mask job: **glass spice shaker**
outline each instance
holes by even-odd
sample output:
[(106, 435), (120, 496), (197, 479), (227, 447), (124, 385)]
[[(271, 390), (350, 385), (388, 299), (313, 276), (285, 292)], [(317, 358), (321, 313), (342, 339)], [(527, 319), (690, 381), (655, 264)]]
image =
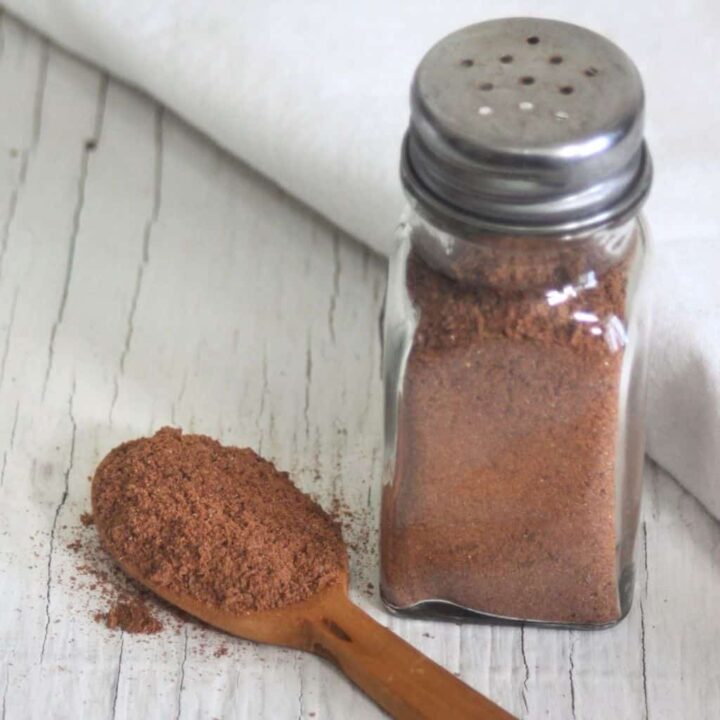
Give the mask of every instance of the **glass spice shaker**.
[(518, 17), (476, 24), (445, 37), (425, 55), (412, 85), (410, 126), (403, 143), (401, 175), (410, 202), (390, 270), (384, 322), (385, 432), (385, 477), (381, 525), (382, 597), (391, 611), (598, 628), (618, 622), (630, 608), (633, 585), (633, 546), (638, 524), (644, 449), (645, 352), (648, 317), (641, 278), (648, 238), (638, 213), (651, 185), (651, 160), (643, 138), (643, 89), (639, 73), (625, 53), (602, 36), (568, 23)]

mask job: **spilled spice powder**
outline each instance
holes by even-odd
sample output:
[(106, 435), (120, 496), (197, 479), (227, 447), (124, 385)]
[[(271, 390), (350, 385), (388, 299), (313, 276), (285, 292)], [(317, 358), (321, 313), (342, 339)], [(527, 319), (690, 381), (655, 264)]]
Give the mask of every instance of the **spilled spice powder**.
[(108, 612), (95, 614), (96, 622), (104, 622), (109, 629), (120, 629), (127, 632), (137, 634), (153, 634), (159, 632), (163, 629), (162, 623), (153, 616), (152, 612), (142, 598), (136, 597), (122, 600), (113, 605)]
[(303, 601), (323, 589), (347, 577), (347, 555), (339, 527), (322, 508), (293, 485), (286, 474), (248, 448), (227, 447), (204, 435), (185, 435), (179, 429), (163, 428), (151, 437), (128, 442), (111, 451), (96, 470), (92, 486), (93, 511), (101, 542), (114, 557), (128, 564), (156, 584), (208, 604), (234, 612), (268, 610)]
[(74, 529), (73, 540), (65, 545), (77, 556), (73, 575), (58, 576), (57, 582), (69, 586), (78, 599), (84, 598), (90, 605), (100, 600), (107, 610), (100, 612), (90, 612), (96, 622), (101, 622), (110, 628), (119, 628), (128, 633), (145, 634), (153, 634), (163, 629), (163, 625), (155, 616), (157, 605), (148, 592), (122, 573), (118, 568), (108, 564), (107, 554), (99, 547), (96, 533), (87, 533), (92, 524), (83, 520), (91, 516), (84, 512), (80, 517), (79, 526)]

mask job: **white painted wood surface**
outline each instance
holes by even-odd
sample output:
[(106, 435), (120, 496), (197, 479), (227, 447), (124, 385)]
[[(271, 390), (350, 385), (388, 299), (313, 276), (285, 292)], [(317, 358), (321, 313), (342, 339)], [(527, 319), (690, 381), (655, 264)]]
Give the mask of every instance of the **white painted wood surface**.
[[(368, 517), (368, 529), (355, 522), (348, 538), (362, 546), (352, 555), (353, 595), (372, 614), (435, 659), (516, 714), (528, 718), (713, 720), (720, 717), (720, 525), (662, 471), (649, 465), (644, 520), (639, 537), (637, 598), (630, 616), (614, 630), (591, 633), (460, 625), (390, 618), (366, 591), (368, 581), (377, 585), (374, 545), (380, 484), (381, 412), (378, 318), (386, 273), (383, 262), (235, 161), (151, 101), (50, 46), (5, 15), (0, 24), (0, 718), (239, 718), (277, 720), (301, 718), (376, 718), (382, 714), (327, 663), (307, 655), (233, 640), (191, 622), (145, 638), (109, 631), (91, 620), (102, 600), (68, 587), (78, 560), (67, 547), (89, 502), (88, 477), (103, 454), (121, 441), (170, 423), (257, 448), (291, 471), (297, 482), (327, 503), (335, 496)], [(228, 655), (216, 658), (212, 652), (225, 643)]]

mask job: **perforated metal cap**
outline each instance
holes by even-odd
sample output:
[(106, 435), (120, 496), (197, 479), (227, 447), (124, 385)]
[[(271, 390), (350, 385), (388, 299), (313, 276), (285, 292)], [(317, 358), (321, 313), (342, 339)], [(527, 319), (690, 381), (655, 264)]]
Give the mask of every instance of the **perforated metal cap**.
[(529, 233), (563, 233), (592, 227), (634, 212), (648, 193), (652, 175), (651, 160), (643, 139), (644, 93), (639, 73), (627, 54), (602, 36), (573, 24), (533, 18), (512, 18), (471, 25), (444, 38), (425, 55), (416, 72), (411, 92), (411, 120), (403, 148), (401, 172), (406, 189), (422, 204), (447, 217), (490, 231)]

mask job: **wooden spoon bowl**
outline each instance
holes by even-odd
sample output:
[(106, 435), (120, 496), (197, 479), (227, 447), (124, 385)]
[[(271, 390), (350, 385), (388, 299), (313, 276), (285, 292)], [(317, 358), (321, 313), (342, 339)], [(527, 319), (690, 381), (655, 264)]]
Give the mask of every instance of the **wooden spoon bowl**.
[(124, 572), (165, 600), (208, 624), (233, 635), (257, 642), (284, 646), (314, 653), (332, 662), (390, 715), (401, 720), (419, 719), (436, 720), (512, 720), (512, 716), (488, 699), (468, 686), (376, 621), (350, 601), (347, 592), (347, 576), (303, 602), (273, 610), (235, 613), (200, 602), (189, 596), (158, 585), (144, 576), (125, 560), (115, 558)]

